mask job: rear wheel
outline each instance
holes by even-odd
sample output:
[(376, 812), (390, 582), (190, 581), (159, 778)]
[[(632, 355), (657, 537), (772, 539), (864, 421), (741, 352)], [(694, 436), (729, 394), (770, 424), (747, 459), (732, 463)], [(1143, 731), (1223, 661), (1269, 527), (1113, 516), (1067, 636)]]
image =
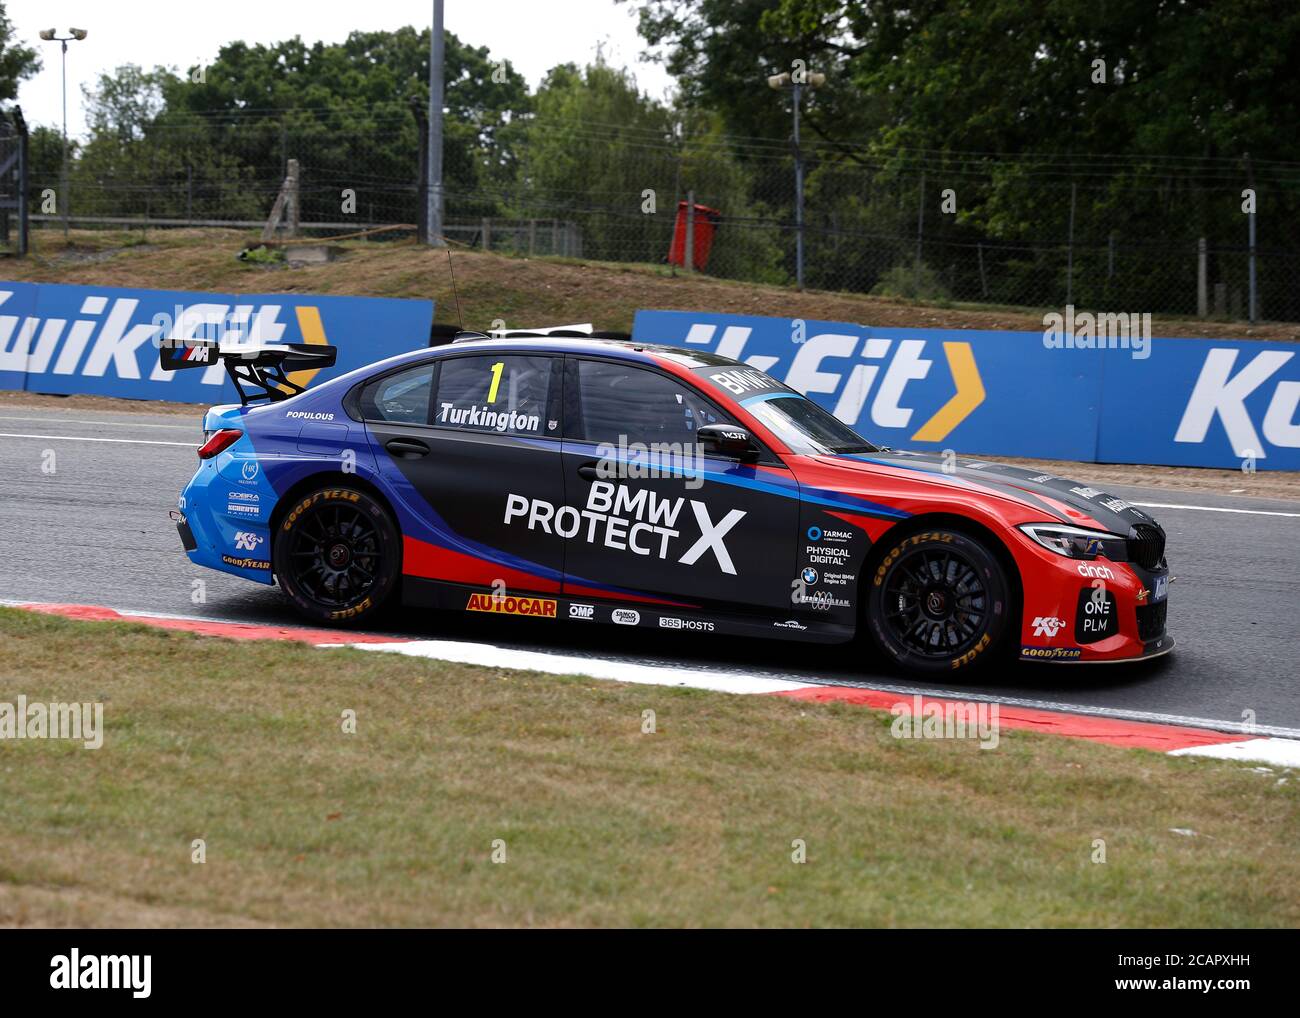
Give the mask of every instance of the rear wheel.
[(400, 574), (401, 550), (399, 533), (386, 508), (364, 491), (346, 487), (324, 487), (298, 497), (277, 528), (272, 560), (279, 584), (300, 613), (315, 621), (342, 624), (358, 623), (376, 616), (395, 590)]
[(894, 662), (911, 670), (928, 673), (947, 672), (980, 664), (998, 655), (1008, 626), (1010, 588), (1001, 564), (982, 542), (960, 530), (936, 529), (900, 537), (876, 564), (875, 570), (867, 579), (866, 611), (868, 627), (877, 646)]

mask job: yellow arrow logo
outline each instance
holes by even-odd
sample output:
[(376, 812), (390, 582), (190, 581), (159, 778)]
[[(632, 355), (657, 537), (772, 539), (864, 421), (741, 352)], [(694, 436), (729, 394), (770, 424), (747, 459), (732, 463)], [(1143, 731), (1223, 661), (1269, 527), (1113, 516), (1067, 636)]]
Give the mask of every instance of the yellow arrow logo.
[(948, 365), (956, 387), (956, 392), (911, 438), (915, 441), (941, 441), (977, 407), (984, 401), (986, 394), (969, 342), (944, 342), (943, 346)]
[[(310, 345), (328, 345), (318, 308), (314, 306), (297, 306), (295, 310), (303, 342)], [(319, 372), (319, 368), (291, 372), (286, 377), (295, 384), (305, 389)]]

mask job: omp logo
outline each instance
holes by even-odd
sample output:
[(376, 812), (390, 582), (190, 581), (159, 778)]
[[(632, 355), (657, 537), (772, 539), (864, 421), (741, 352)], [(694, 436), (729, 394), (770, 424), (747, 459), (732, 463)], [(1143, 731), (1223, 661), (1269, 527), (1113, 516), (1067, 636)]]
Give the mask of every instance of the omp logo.
[(1292, 352), (1269, 350), (1257, 354), (1233, 375), (1239, 350), (1230, 348), (1213, 348), (1208, 352), (1173, 439), (1180, 443), (1203, 443), (1215, 416), (1219, 417), (1235, 454), (1240, 457), (1266, 458), (1265, 443), (1287, 448), (1300, 448), (1300, 424), (1295, 421), (1300, 404), (1300, 380), (1277, 380), (1262, 419), (1263, 443), (1244, 402), (1295, 356)]
[[(157, 359), (158, 346), (202, 339), (226, 344), (283, 342), (286, 325), (279, 320), (284, 304), (235, 304), (202, 302), (174, 306), (171, 311), (154, 314), (148, 321), (137, 320), (140, 298), (89, 294), (82, 299), (78, 317), (70, 322), (64, 317), (4, 314), (5, 306), (18, 291), (0, 289), (0, 371), (91, 377), (115, 376), (124, 379), (148, 379), (154, 382), (169, 382), (176, 373), (162, 370)], [(303, 343), (321, 345), (328, 343), (317, 306), (295, 306), (294, 311)], [(221, 362), (215, 360), (202, 373), (203, 384), (222, 385), (227, 375)], [(288, 377), (298, 385), (307, 386), (320, 369), (291, 372)]]
[[(904, 405), (904, 393), (909, 383), (927, 378), (935, 360), (923, 356), (930, 341), (917, 339), (896, 340), (847, 334), (827, 333), (809, 336), (799, 347), (782, 381), (803, 394), (839, 395), (832, 413), (850, 425), (870, 423), (881, 428), (912, 428), (915, 407)], [(910, 435), (914, 441), (942, 441), (987, 398), (970, 342), (942, 341), (943, 352), (955, 393)], [(746, 326), (726, 326), (714, 349), (718, 354), (740, 360), (761, 371), (772, 373), (781, 358), (761, 355), (742, 356), (752, 329)], [(689, 345), (711, 345), (718, 327), (712, 324), (692, 323), (684, 340)], [(827, 361), (850, 362), (827, 368)]]

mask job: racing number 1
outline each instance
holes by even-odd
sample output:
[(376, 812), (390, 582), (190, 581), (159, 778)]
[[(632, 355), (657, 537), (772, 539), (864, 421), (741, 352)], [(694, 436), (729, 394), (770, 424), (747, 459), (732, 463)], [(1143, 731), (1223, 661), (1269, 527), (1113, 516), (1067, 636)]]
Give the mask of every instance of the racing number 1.
[(500, 381), (504, 366), (504, 362), (497, 362), (491, 365), (492, 382), (487, 397), (487, 403), (494, 404), (497, 398)]

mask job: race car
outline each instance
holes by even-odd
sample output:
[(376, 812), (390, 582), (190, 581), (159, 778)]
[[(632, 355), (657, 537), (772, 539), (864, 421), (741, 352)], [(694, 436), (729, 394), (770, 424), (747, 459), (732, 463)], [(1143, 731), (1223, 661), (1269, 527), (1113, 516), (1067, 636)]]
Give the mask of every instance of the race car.
[(172, 371), (224, 361), (242, 401), (207, 411), (199, 466), (173, 513), (184, 549), (194, 563), (279, 587), (303, 616), (318, 623), (371, 625), (392, 604), (535, 619), (831, 643), (867, 633), (889, 662), (925, 674), (972, 668), (1005, 657), (1054, 662), (1115, 662), (1162, 655), (1175, 645), (1165, 632), (1169, 571), (1163, 529), (1147, 513), (1117, 497), (1041, 471), (944, 455), (897, 451), (874, 445), (813, 401), (752, 366), (709, 353), (567, 330), (553, 333), (460, 334), (306, 388), (296, 374), (333, 364), (333, 350), (317, 346), (225, 346), (200, 340), (163, 344), (161, 364)]

